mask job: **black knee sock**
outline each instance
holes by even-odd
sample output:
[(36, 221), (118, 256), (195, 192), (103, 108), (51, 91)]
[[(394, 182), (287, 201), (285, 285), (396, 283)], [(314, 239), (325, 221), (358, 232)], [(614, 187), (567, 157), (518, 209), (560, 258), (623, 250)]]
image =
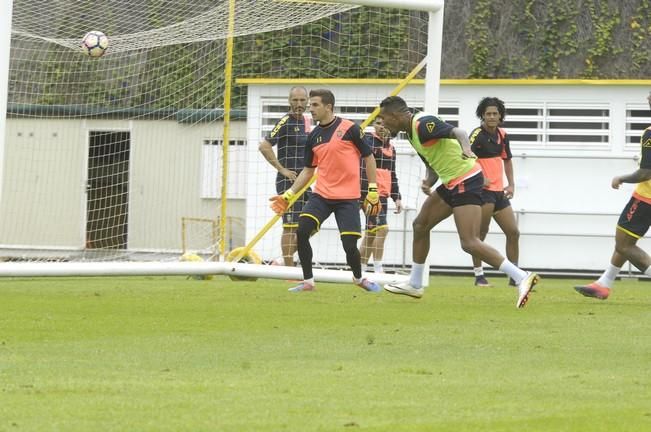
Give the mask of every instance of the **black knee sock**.
[(342, 243), (346, 256), (347, 263), (350, 267), (352, 271), (355, 278), (360, 279), (362, 278), (361, 264), (361, 260), (360, 253), (357, 247), (357, 241), (359, 237), (352, 235), (342, 235), (341, 238)]
[(301, 217), (299, 220), (299, 225), (296, 232), (297, 242), (297, 249), (303, 273), (303, 276), (305, 280), (313, 278), (312, 264), (313, 252), (309, 240), (313, 232), (316, 231), (316, 223), (313, 219), (306, 217)]

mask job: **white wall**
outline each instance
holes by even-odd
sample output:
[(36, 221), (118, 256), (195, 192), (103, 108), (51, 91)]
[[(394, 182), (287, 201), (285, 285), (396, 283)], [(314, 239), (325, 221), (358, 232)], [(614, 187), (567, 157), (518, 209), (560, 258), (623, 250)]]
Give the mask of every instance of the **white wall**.
[[(128, 250), (153, 251), (177, 251), (181, 249), (181, 217), (219, 219), (219, 204), (218, 197), (206, 197), (203, 193), (205, 140), (220, 139), (223, 125), (213, 123), (185, 124), (174, 121), (87, 119), (44, 119), (8, 118), (5, 137), (6, 143), (0, 212), (0, 248), (30, 250), (83, 250), (85, 246), (87, 204), (86, 199), (88, 136), (89, 131), (129, 131), (131, 140), (128, 193)], [(235, 218), (243, 217), (244, 193), (229, 200), (228, 216)], [(231, 129), (233, 139), (244, 139), (244, 122), (234, 122)], [(239, 226), (233, 234), (233, 240), (239, 246), (243, 241), (243, 234)]]
[[(615, 175), (632, 172), (637, 168), (636, 157), (639, 153), (639, 146), (626, 143), (626, 136), (631, 133), (627, 124), (627, 109), (649, 110), (645, 99), (651, 85), (619, 85), (615, 82), (598, 85), (576, 83), (560, 85), (499, 85), (479, 84), (466, 81), (445, 83), (441, 85), (440, 106), (458, 106), (458, 126), (468, 132), (479, 124), (474, 114), (477, 103), (483, 96), (497, 96), (504, 100), (507, 108), (527, 106), (560, 107), (604, 107), (608, 110), (606, 142), (594, 144), (541, 142), (535, 143), (516, 143), (512, 146), (516, 177), (516, 195), (511, 204), (518, 215), (521, 234), (521, 266), (529, 268), (570, 270), (599, 270), (607, 264), (613, 248), (615, 226), (619, 213), (632, 193), (633, 185), (625, 185), (618, 191), (610, 189), (610, 180)], [(274, 191), (274, 171), (260, 161), (257, 144), (261, 135), (262, 101), (269, 98), (285, 99), (290, 86), (296, 83), (285, 85), (251, 84), (249, 88), (247, 131), (249, 172), (256, 173), (248, 178), (249, 199), (247, 203), (247, 239), (251, 239), (273, 215), (265, 206), (260, 206)], [(411, 222), (422, 199), (417, 183), (410, 181), (411, 186), (402, 192), (412, 209), (399, 217), (389, 212), (389, 223), (392, 231), (387, 241), (384, 263), (398, 265), (411, 263)], [(469, 267), (471, 260), (460, 249), (452, 221), (447, 220), (432, 231), (431, 265), (436, 266)], [(337, 106), (378, 104), (391, 90), (394, 85), (331, 85), (325, 84), (311, 87), (327, 87), (335, 93)], [(316, 260), (343, 262), (339, 247), (325, 249), (324, 244), (338, 241), (336, 232), (320, 233), (313, 240)], [(422, 163), (410, 154), (409, 148), (399, 145), (399, 178), (411, 175), (422, 176)], [(279, 256), (280, 227), (279, 223), (256, 247), (256, 251), (265, 257)], [(411, 106), (423, 106), (423, 85), (409, 85), (401, 94)], [(486, 241), (504, 252), (504, 239), (494, 223)], [(642, 239), (640, 246), (648, 248), (648, 242)], [(651, 113), (643, 121), (651, 123)], [(335, 226), (330, 222), (323, 231)]]
[[(131, 134), (129, 248), (143, 250), (180, 249), (180, 216), (217, 218), (220, 211), (215, 198), (206, 198), (202, 142), (207, 139), (220, 139), (220, 126), (199, 125), (194, 128), (174, 121), (72, 120), (20, 119), (10, 118), (7, 123), (0, 223), (0, 245), (83, 249), (86, 217), (85, 187), (88, 130), (129, 130)], [(508, 107), (531, 106), (607, 106), (607, 138), (604, 142), (584, 146), (580, 143), (567, 146), (545, 142), (513, 143), (517, 188), (513, 206), (518, 215), (521, 232), (521, 265), (531, 268), (600, 270), (608, 260), (612, 250), (615, 223), (632, 190), (630, 184), (617, 191), (610, 189), (610, 180), (614, 175), (635, 171), (639, 147), (633, 141), (625, 142), (631, 133), (627, 111), (648, 109), (645, 98), (651, 85), (481, 85), (442, 83), (440, 106), (449, 110), (442, 117), (469, 131), (478, 124), (473, 112), (480, 98), (489, 95), (502, 97)], [(264, 132), (282, 112), (270, 112), (268, 105), (283, 106), (290, 85), (249, 85), (248, 122), (236, 122), (233, 127), (233, 139), (246, 139), (248, 145), (233, 150), (246, 153), (231, 160), (245, 164), (230, 180), (237, 197), (229, 195), (229, 216), (246, 218), (246, 228), (235, 232), (237, 243), (251, 240), (274, 215), (268, 207), (268, 198), (275, 193), (275, 173), (258, 152), (258, 144)], [(390, 203), (389, 222), (392, 231), (388, 238), (384, 261), (390, 265), (411, 265), (411, 223), (424, 198), (418, 186), (425, 170), (407, 143), (398, 141), (398, 174), (407, 211), (401, 215), (394, 215)], [(432, 232), (431, 265), (436, 266), (468, 268), (470, 258), (460, 250), (452, 220), (447, 220)], [(394, 85), (325, 85), (335, 92), (338, 107), (357, 107), (367, 112), (391, 91)], [(332, 217), (314, 240), (316, 260), (327, 263), (344, 261), (335, 225)], [(280, 222), (254, 248), (264, 259), (280, 257)], [(410, 85), (402, 93), (412, 107), (423, 104), (423, 85)], [(503, 237), (494, 225), (487, 240), (503, 252)], [(360, 120), (367, 115), (362, 112), (346, 112), (346, 117)], [(651, 114), (637, 122), (651, 123)]]

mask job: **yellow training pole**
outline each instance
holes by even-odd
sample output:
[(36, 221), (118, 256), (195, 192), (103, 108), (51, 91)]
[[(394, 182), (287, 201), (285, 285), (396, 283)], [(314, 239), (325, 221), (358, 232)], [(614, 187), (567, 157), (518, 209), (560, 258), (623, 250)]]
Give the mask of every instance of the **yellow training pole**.
[[(244, 257), (248, 254), (255, 245), (266, 233), (282, 216), (275, 214), (270, 220), (258, 233), (240, 252), (233, 261), (238, 262)], [(288, 204), (288, 209), (292, 206), (299, 197), (313, 184), (316, 179), (316, 175), (314, 175), (304, 187), (291, 198)]]
[[(233, 261), (238, 262), (249, 253), (249, 252), (255, 245), (280, 218), (280, 215), (274, 215), (272, 218), (248, 244), (244, 247)], [(391, 91), (390, 96), (395, 96), (418, 74), (426, 64), (426, 57)], [(310, 179), (307, 185), (294, 195), (290, 200), (287, 207), (290, 208), (301, 195), (306, 191), (308, 187), (312, 185), (316, 179), (316, 175)], [(380, 107), (376, 106), (372, 113), (363, 121), (360, 127), (362, 130), (371, 123), (380, 112)]]
[(233, 50), (233, 42), (235, 22), (235, 0), (229, 0), (229, 11), (225, 70), (224, 113), (223, 142), (222, 186), (221, 184), (221, 198), (220, 203), (221, 207), (219, 231), (219, 249), (220, 261), (224, 261), (225, 253), (226, 221), (227, 199), (228, 161), (231, 98), (232, 78)]

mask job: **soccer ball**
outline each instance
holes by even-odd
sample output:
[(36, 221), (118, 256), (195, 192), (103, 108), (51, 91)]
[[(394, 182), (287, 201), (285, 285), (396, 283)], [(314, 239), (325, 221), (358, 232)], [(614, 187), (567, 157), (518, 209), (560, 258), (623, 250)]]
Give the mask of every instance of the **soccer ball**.
[(103, 32), (99, 31), (89, 31), (83, 38), (80, 44), (82, 51), (87, 55), (95, 58), (100, 57), (104, 54), (107, 49), (109, 45), (109, 39)]

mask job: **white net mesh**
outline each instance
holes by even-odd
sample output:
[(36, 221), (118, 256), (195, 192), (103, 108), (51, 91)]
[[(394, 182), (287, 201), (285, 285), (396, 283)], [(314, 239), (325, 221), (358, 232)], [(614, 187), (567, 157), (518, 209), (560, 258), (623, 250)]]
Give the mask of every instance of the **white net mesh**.
[[(104, 1), (99, 5), (92, 5), (86, 0), (64, 0), (53, 2), (49, 0), (16, 0), (14, 4), (14, 13), (12, 25), (12, 35), (36, 38), (72, 49), (78, 47), (80, 37), (90, 29), (100, 29), (111, 36), (111, 50), (114, 54), (148, 48), (225, 39), (228, 32), (229, 2), (209, 0), (171, 0), (149, 1), (113, 0)], [(267, 1), (248, 0), (237, 2), (234, 37), (283, 29), (312, 21), (353, 8), (353, 6), (319, 2)]]
[[(80, 0), (13, 0), (13, 12), (8, 109), (0, 217), (1, 253), (8, 259), (88, 260), (109, 259), (149, 260), (176, 257), (186, 249), (210, 250), (217, 241), (214, 231), (183, 227), (184, 217), (220, 221), (222, 170), (228, 169), (226, 239), (227, 250), (244, 244), (250, 227), (244, 225), (250, 195), (245, 178), (251, 174), (248, 147), (258, 145), (257, 139), (251, 143), (246, 115), (246, 86), (235, 85), (232, 100), (228, 167), (223, 167), (223, 126), (228, 1), (107, 0), (98, 5)], [(244, 77), (289, 78), (401, 78), (426, 55), (426, 13), (297, 1), (237, 0), (235, 12), (233, 74), (235, 79)], [(78, 46), (82, 37), (90, 30), (103, 31), (111, 42), (104, 56), (94, 59), (83, 54)], [(342, 114), (360, 122), (359, 107), (363, 113), (380, 100), (349, 101), (350, 111)], [(271, 120), (264, 118), (255, 127), (266, 128)], [(182, 244), (187, 234), (197, 247)], [(276, 106), (276, 116), (287, 108)]]

